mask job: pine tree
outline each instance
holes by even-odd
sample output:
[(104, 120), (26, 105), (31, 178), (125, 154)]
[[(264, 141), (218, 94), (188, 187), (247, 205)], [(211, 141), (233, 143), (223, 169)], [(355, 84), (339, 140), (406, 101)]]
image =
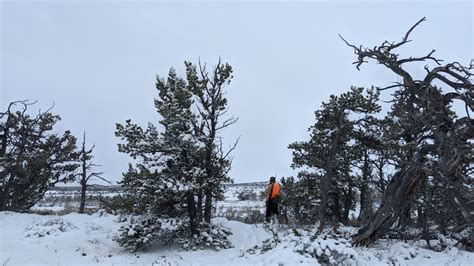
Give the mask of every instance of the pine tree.
[[(321, 109), (315, 112), (316, 122), (310, 129), (310, 140), (306, 142), (299, 142), (290, 144), (289, 148), (293, 150), (293, 168), (310, 168), (322, 178), (318, 183), (321, 201), (319, 211), (320, 231), (330, 220), (334, 223), (347, 222), (349, 211), (353, 206), (355, 194), (353, 190), (356, 185), (351, 168), (357, 146), (353, 143), (362, 137), (356, 131), (356, 126), (362, 123), (371, 123), (374, 118), (367, 114), (379, 112), (381, 107), (377, 104), (379, 93), (374, 89), (366, 90), (353, 87), (350, 91), (339, 96), (331, 95), (329, 103), (323, 103)], [(365, 116), (357, 119), (350, 117), (361, 114)]]
[[(174, 69), (171, 69), (166, 80), (157, 76), (156, 87), (158, 91), (158, 97), (155, 101), (155, 106), (162, 119), (159, 122), (164, 131), (160, 131), (150, 122), (146, 130), (128, 120), (125, 125), (117, 124), (116, 135), (126, 142), (119, 145), (119, 151), (127, 153), (138, 162), (134, 165), (130, 164), (128, 172), (124, 174), (122, 185), (126, 194), (134, 203), (133, 209), (129, 211), (130, 216), (128, 224), (120, 229), (120, 235), (117, 240), (121, 245), (134, 250), (144, 248), (154, 240), (169, 241), (178, 241), (186, 248), (193, 248), (197, 246), (213, 246), (217, 248), (224, 248), (229, 247), (230, 243), (227, 238), (230, 232), (210, 223), (210, 219), (202, 220), (202, 192), (210, 193), (213, 198), (221, 188), (221, 184), (212, 179), (206, 179), (208, 169), (226, 169), (230, 168), (230, 162), (225, 160), (215, 160), (216, 156), (215, 146), (209, 151), (210, 140), (205, 135), (204, 126), (200, 126), (200, 112), (197, 116), (192, 110), (201, 108), (193, 103), (197, 92), (189, 75), (187, 81), (179, 77)], [(218, 176), (216, 180), (228, 180)], [(185, 63), (188, 68), (190, 63)]]
[(282, 188), (280, 209), (281, 207), (281, 212), (287, 224), (312, 224), (316, 223), (318, 218), (320, 197), (319, 195), (320, 191), (318, 187), (317, 183), (320, 178), (319, 176), (305, 172), (301, 172), (297, 180), (292, 177), (282, 178), (281, 182)]
[(232, 181), (228, 175), (231, 165), (232, 160), (230, 157), (231, 152), (237, 147), (238, 140), (226, 152), (222, 147), (222, 140), (219, 135), (226, 128), (237, 122), (238, 118), (230, 117), (224, 118), (228, 111), (228, 102), (225, 96), (225, 86), (231, 84), (233, 69), (228, 63), (222, 63), (220, 57), (218, 63), (213, 69), (210, 77), (205, 65), (200, 63), (196, 66), (190, 62), (185, 62), (188, 82), (190, 89), (196, 96), (196, 107), (198, 110), (198, 121), (199, 129), (197, 133), (204, 146), (204, 159), (203, 161), (205, 172), (204, 180), (202, 182), (202, 186), (198, 193), (198, 205), (199, 211), (198, 215), (202, 218), (202, 201), (205, 196), (204, 207), (204, 218), (207, 223), (210, 223), (213, 199), (217, 197), (223, 193), (223, 183)]
[(391, 150), (394, 150), (396, 145), (390, 144), (392, 142), (388, 138), (390, 131), (387, 127), (387, 118), (383, 119), (379, 119), (370, 116), (356, 124), (353, 131), (354, 143), (352, 150), (353, 159), (351, 164), (353, 168), (356, 186), (358, 190), (360, 210), (358, 218), (358, 222), (363, 223), (367, 221), (373, 215), (374, 209), (374, 203), (379, 201), (388, 181), (388, 171), (390, 167), (390, 163), (393, 163), (393, 158)]
[[(54, 115), (48, 110), (32, 117), (27, 113), (28, 107), (34, 104), (27, 101), (18, 101), (10, 103), (6, 111), (0, 113), (0, 127), (3, 131), (0, 155), (2, 165), (0, 165), (0, 210), (27, 211), (43, 197), (47, 190), (51, 189), (56, 184), (62, 182), (69, 182), (74, 180), (74, 171), (78, 166), (77, 161), (78, 155), (75, 151), (76, 147), (76, 139), (68, 130), (62, 134), (51, 133), (55, 125), (60, 119), (59, 115)], [(19, 110), (13, 111), (19, 105)]]

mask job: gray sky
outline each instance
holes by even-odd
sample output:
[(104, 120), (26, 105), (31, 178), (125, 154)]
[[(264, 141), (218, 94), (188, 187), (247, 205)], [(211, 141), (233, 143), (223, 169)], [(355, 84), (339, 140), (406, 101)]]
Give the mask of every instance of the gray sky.
[[(388, 85), (395, 78), (386, 69), (374, 63), (364, 65), (359, 73), (351, 63), (355, 60), (354, 52), (338, 38), (338, 32), (352, 43), (373, 46), (385, 40), (399, 40), (412, 25), (425, 15), (428, 21), (421, 24), (412, 34), (413, 42), (400, 50), (401, 55), (424, 55), (434, 47), (439, 58), (467, 64), (473, 56), (473, 2), (435, 1), (348, 2), (276, 3), (263, 2), (227, 3), (195, 2), (164, 3), (113, 1), (77, 1), (67, 2), (51, 1), (19, 2), (1, 1), (1, 65), (0, 110), (10, 101), (22, 99), (39, 100), (38, 108), (45, 109), (55, 102), (54, 112), (61, 115), (60, 129), (71, 129), (76, 136), (81, 136), (83, 131), (87, 132), (89, 141), (96, 144), (96, 162), (103, 165), (104, 176), (116, 181), (120, 180), (130, 158), (116, 150), (117, 139), (114, 135), (115, 123), (131, 118), (135, 122), (145, 126), (148, 121), (158, 123), (158, 117), (152, 102), (157, 93), (154, 86), (156, 74), (166, 75), (171, 65), (183, 74), (185, 59), (196, 62), (199, 58), (210, 65), (214, 64), (220, 56), (234, 67), (235, 79), (228, 88), (230, 113), (240, 118), (238, 124), (231, 127), (222, 135), (229, 146), (237, 137), (241, 136), (240, 144), (235, 152), (231, 176), (238, 182), (261, 181), (276, 173), (278, 177), (297, 174), (290, 168), (292, 152), (286, 148), (292, 142), (308, 139), (308, 128), (314, 121), (314, 112), (330, 94), (339, 94), (352, 86)], [(422, 66), (418, 66), (417, 73), (423, 74)]]

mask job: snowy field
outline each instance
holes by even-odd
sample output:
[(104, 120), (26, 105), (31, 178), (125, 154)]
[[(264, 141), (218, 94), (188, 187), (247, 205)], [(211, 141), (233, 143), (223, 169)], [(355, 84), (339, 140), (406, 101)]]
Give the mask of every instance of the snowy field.
[[(34, 206), (32, 207), (31, 211), (40, 214), (66, 214), (78, 211), (80, 204), (80, 187), (64, 187), (54, 188), (46, 192), (44, 197)], [(104, 198), (110, 198), (121, 194), (121, 186), (116, 186), (104, 187), (99, 186), (99, 187), (89, 187), (86, 194), (86, 204), (85, 208), (86, 212), (91, 213), (96, 212), (100, 207), (100, 200)]]
[[(327, 232), (319, 236), (312, 227), (305, 230), (292, 228), (282, 225), (263, 225), (258, 220), (263, 218), (264, 204), (262, 193), (264, 188), (263, 184), (227, 185), (223, 200), (217, 202), (215, 222), (229, 228), (233, 234), (230, 238), (233, 244), (232, 248), (218, 251), (208, 250), (184, 251), (179, 245), (167, 246), (157, 243), (146, 252), (130, 253), (119, 246), (113, 239), (121, 224), (118, 216), (108, 214), (102, 211), (91, 214), (82, 214), (72, 213), (61, 215), (24, 214), (9, 212), (0, 212), (0, 265), (124, 265), (128, 264), (139, 265), (318, 265), (323, 258), (331, 264), (358, 265), (472, 265), (474, 254), (452, 246), (439, 253), (425, 248), (426, 244), (422, 241), (412, 241), (408, 242), (381, 240), (371, 247), (352, 247), (349, 241), (350, 236), (357, 228), (345, 227), (336, 232)], [(54, 197), (63, 199), (68, 198), (67, 193), (77, 198), (76, 192), (62, 192), (52, 191), (48, 193), (49, 198), (34, 208), (64, 212), (65, 205), (58, 201), (48, 207)], [(239, 221), (248, 221), (253, 212), (260, 215), (253, 216), (255, 223), (244, 223)], [(70, 200), (69, 206), (75, 207), (74, 200)], [(101, 191), (101, 196), (108, 194)], [(93, 209), (98, 206), (89, 206)]]
[[(265, 207), (265, 200), (263, 195), (265, 187), (265, 183), (248, 183), (246, 184), (232, 184), (226, 185), (223, 199), (216, 202), (216, 206), (214, 216), (225, 217), (234, 220), (238, 220), (246, 222), (254, 222), (255, 219), (263, 222)], [(34, 213), (43, 214), (66, 214), (78, 211), (80, 203), (80, 187), (64, 187), (56, 189), (47, 191), (44, 198), (40, 201), (31, 209)], [(86, 212), (91, 213), (95, 212), (101, 208), (101, 199), (114, 197), (121, 194), (121, 189), (118, 185), (110, 188), (104, 187), (97, 187), (87, 190)]]
[(265, 183), (252, 183), (250, 184), (234, 184), (226, 185), (224, 196), (222, 200), (217, 201), (214, 216), (227, 218), (231, 220), (235, 220), (250, 223), (264, 222), (265, 208), (265, 198), (264, 193), (265, 187)]

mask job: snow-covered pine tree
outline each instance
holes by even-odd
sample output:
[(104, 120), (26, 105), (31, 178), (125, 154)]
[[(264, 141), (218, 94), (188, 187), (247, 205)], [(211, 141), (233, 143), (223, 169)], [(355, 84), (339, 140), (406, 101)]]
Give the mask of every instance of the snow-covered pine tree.
[(199, 140), (203, 143), (204, 151), (203, 163), (205, 172), (204, 178), (201, 182), (202, 186), (198, 192), (198, 215), (200, 219), (203, 217), (202, 210), (204, 206), (204, 220), (209, 224), (211, 219), (213, 199), (220, 196), (223, 191), (223, 183), (232, 181), (228, 174), (231, 168), (232, 158), (230, 158), (231, 153), (237, 146), (238, 140), (229, 149), (225, 150), (223, 148), (222, 138), (219, 134), (226, 128), (237, 122), (238, 118), (232, 117), (226, 117), (228, 110), (228, 102), (225, 96), (225, 86), (230, 84), (233, 77), (233, 71), (231, 66), (227, 63), (222, 63), (220, 57), (217, 65), (213, 67), (211, 74), (207, 71), (206, 66), (200, 63), (196, 65), (190, 62), (185, 62), (188, 83), (190, 88), (196, 97), (196, 107), (198, 111), (197, 115), (199, 128), (198, 132)]
[[(374, 88), (368, 89), (352, 87), (351, 90), (338, 96), (331, 95), (329, 102), (322, 104), (322, 109), (315, 111), (316, 121), (310, 129), (310, 140), (305, 142), (298, 142), (288, 145), (293, 152), (293, 168), (304, 168), (302, 174), (307, 176), (307, 170), (313, 171), (314, 175), (320, 177), (317, 184), (320, 192), (319, 196), (321, 201), (319, 210), (320, 231), (330, 221), (334, 223), (347, 222), (349, 211), (353, 206), (355, 195), (353, 190), (356, 186), (356, 178), (351, 168), (359, 147), (355, 143), (362, 135), (356, 131), (356, 126), (374, 119), (370, 114), (380, 111), (380, 107), (377, 102), (379, 98), (379, 94)], [(362, 116), (357, 119), (353, 116)]]
[(126, 142), (119, 145), (119, 151), (130, 154), (137, 162), (135, 166), (129, 164), (129, 171), (125, 173), (122, 183), (126, 194), (133, 199), (134, 205), (129, 217), (129, 222), (121, 228), (117, 240), (122, 246), (134, 250), (144, 248), (154, 240), (167, 241), (177, 241), (182, 243), (184, 248), (194, 248), (198, 246), (213, 246), (217, 248), (226, 248), (231, 245), (227, 238), (230, 232), (209, 223), (202, 223), (198, 216), (199, 205), (196, 200), (197, 193), (202, 190), (205, 171), (204, 157), (205, 151), (205, 145), (200, 136), (196, 115), (192, 112), (193, 104), (193, 93), (186, 81), (178, 76), (175, 70), (171, 69), (166, 80), (162, 78), (157, 78), (156, 87), (159, 93), (154, 105), (163, 119), (159, 122), (165, 129), (160, 132), (150, 122), (146, 130), (128, 120), (125, 125), (117, 124), (116, 135)]

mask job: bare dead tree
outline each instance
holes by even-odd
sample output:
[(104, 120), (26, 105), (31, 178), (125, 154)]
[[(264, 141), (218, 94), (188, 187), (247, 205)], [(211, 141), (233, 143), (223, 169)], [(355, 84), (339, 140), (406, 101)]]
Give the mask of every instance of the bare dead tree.
[(94, 158), (92, 154), (95, 147), (94, 144), (90, 149), (86, 150), (86, 134), (84, 131), (83, 138), (82, 147), (80, 152), (81, 172), (78, 176), (81, 187), (81, 193), (79, 213), (84, 213), (86, 196), (86, 192), (88, 187), (88, 182), (93, 178), (97, 178), (111, 185), (111, 182), (102, 177), (103, 172), (94, 172), (93, 169), (100, 166), (95, 164), (90, 161)]
[[(464, 222), (472, 227), (474, 218), (471, 210), (466, 210), (467, 202), (473, 199), (473, 195), (459, 185), (473, 178), (466, 175), (469, 166), (473, 164), (472, 147), (472, 141), (474, 137), (474, 122), (470, 114), (474, 108), (474, 87), (472, 80), (474, 66), (471, 60), (470, 66), (464, 66), (457, 62), (441, 65), (442, 61), (433, 56), (435, 50), (431, 50), (426, 56), (402, 58), (394, 50), (411, 41), (409, 37), (413, 30), (426, 19), (422, 18), (409, 29), (401, 41), (397, 42), (384, 41), (381, 45), (370, 48), (352, 45), (341, 36), (343, 41), (354, 50), (357, 60), (353, 63), (359, 71), (362, 64), (367, 63), (370, 58), (383, 65), (400, 77), (402, 81), (379, 90), (396, 88), (398, 93), (405, 96), (413, 107), (422, 109), (426, 116), (426, 121), (422, 121), (423, 137), (415, 142), (416, 148), (414, 153), (408, 161), (402, 163), (385, 190), (380, 207), (370, 221), (353, 236), (353, 241), (357, 244), (368, 244), (376, 240), (388, 230), (400, 216), (405, 205), (415, 194), (421, 182), (430, 176), (434, 178), (446, 186), (446, 190), (449, 194), (448, 200), (452, 200), (454, 204), (463, 215)], [(414, 62), (434, 62), (437, 66), (431, 69), (425, 65), (426, 75), (422, 80), (416, 79), (404, 68), (405, 64)], [(466, 113), (455, 119), (450, 105), (454, 99), (464, 102)], [(439, 82), (450, 92), (444, 92), (433, 83)], [(474, 240), (474, 229), (470, 241), (471, 248)]]

